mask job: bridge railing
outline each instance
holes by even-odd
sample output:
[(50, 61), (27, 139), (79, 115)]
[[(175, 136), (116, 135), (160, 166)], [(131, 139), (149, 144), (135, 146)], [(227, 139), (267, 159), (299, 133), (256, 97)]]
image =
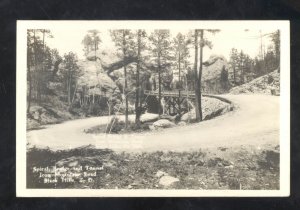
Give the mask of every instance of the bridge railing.
[[(163, 96), (179, 96), (179, 92), (177, 91), (162, 91), (161, 94)], [(180, 91), (180, 95), (184, 97), (185, 96), (190, 95), (188, 96), (193, 96), (195, 95), (193, 91)], [(144, 93), (146, 95), (158, 95), (158, 91), (145, 90)]]

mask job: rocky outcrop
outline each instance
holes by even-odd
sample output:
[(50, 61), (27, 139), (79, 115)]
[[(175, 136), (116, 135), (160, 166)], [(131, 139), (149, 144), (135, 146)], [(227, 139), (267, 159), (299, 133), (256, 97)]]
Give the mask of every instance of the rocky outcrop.
[(155, 175), (155, 177), (159, 178), (159, 184), (165, 188), (173, 186), (180, 181), (178, 178), (171, 176), (167, 173), (163, 171), (160, 171), (159, 169)]
[(109, 48), (103, 48), (99, 50), (95, 51), (97, 52), (91, 51), (87, 56), (87, 60), (94, 61), (96, 61), (100, 63), (104, 71), (108, 74), (109, 74), (114, 71), (123, 67), (125, 63), (125, 65), (127, 65), (136, 61), (136, 56), (132, 55), (127, 57), (123, 60), (123, 56), (113, 47)]
[(99, 93), (103, 91), (105, 92), (109, 92), (118, 91), (116, 83), (105, 73), (100, 63), (98, 62), (87, 60), (79, 60), (77, 64), (81, 68), (83, 73), (79, 80), (78, 85), (81, 86), (86, 86), (90, 89), (91, 93), (92, 94), (101, 94)]
[(157, 121), (152, 124), (153, 125), (149, 127), (151, 128), (149, 129), (154, 130), (162, 128), (167, 128), (174, 127), (175, 125), (175, 123), (168, 121), (170, 120), (165, 119), (161, 119)]
[(53, 100), (56, 105), (60, 105), (60, 108), (47, 106), (46, 105), (42, 106), (35, 105), (30, 108), (30, 113), (27, 118), (27, 130), (36, 129), (38, 129), (41, 125), (54, 124), (59, 123), (65, 120), (69, 120), (73, 118), (72, 114), (64, 110), (68, 110), (67, 109), (60, 101), (59, 103), (57, 97), (53, 97)]
[(159, 116), (158, 114), (148, 113), (144, 113), (146, 114), (142, 114), (140, 117), (140, 121), (143, 123), (150, 122), (154, 122), (152, 121), (158, 120)]
[(280, 93), (280, 73), (276, 70), (272, 72), (263, 76), (257, 78), (248, 83), (232, 88), (230, 91), (231, 94), (260, 94), (275, 95), (279, 95)]
[[(228, 111), (230, 111), (230, 105), (218, 99), (212, 98), (202, 97), (202, 105), (203, 103), (202, 109), (203, 119), (206, 120), (207, 120), (219, 115)], [(195, 110), (194, 108), (192, 109), (181, 117), (181, 121), (187, 122), (189, 121), (193, 121), (197, 118), (195, 118), (196, 114), (195, 115)]]
[(161, 177), (159, 181), (159, 184), (163, 186), (164, 187), (168, 187), (172, 186), (181, 180), (178, 179), (178, 178), (167, 175), (162, 177)]
[(229, 88), (228, 75), (228, 70), (229, 66), (225, 57), (220, 55), (212, 55), (208, 60), (203, 63), (202, 80), (202, 90), (204, 93), (215, 94), (220, 94), (228, 92), (230, 87)]
[[(87, 62), (97, 63), (95, 64), (102, 74), (101, 76), (107, 77), (116, 85), (114, 86), (118, 88), (119, 92), (123, 92), (124, 84), (124, 71), (123, 66), (126, 65), (127, 67), (128, 76), (130, 76), (130, 70), (134, 68), (135, 68), (136, 56), (132, 55), (133, 56), (129, 56), (124, 59), (122, 54), (118, 52), (118, 50), (113, 47), (109, 47), (111, 48), (102, 48), (99, 50), (95, 51), (91, 51), (87, 56)], [(128, 89), (131, 89), (132, 84), (131, 83), (129, 79), (128, 81)]]

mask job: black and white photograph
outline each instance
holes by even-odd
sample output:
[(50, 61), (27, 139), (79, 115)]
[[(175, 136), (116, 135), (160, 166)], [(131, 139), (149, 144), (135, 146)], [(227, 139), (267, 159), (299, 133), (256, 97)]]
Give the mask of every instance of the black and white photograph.
[(217, 196), (288, 196), (290, 187), (289, 177), (290, 169), (289, 103), (290, 98), (289, 85), (290, 66), (289, 59), (289, 21), (17, 21), (17, 150), (17, 196), (26, 197), (46, 196), (109, 197), (148, 197), (166, 196), (170, 197)]

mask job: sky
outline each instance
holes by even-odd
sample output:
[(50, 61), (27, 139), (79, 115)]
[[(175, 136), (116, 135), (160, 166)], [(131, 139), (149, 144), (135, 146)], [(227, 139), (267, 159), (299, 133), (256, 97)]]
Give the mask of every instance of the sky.
[[(212, 41), (214, 47), (210, 50), (208, 47), (204, 48), (204, 60), (208, 59), (210, 55), (214, 54), (226, 56), (224, 57), (229, 61), (229, 54), (231, 49), (234, 48), (238, 49), (238, 51), (242, 50), (252, 58), (258, 55), (260, 46), (260, 31), (258, 30), (230, 29), (232, 30), (221, 30), (218, 34), (213, 35), (206, 33), (208, 39)], [(73, 28), (69, 29), (59, 28), (52, 28), (51, 31), (53, 38), (46, 38), (46, 43), (52, 48), (57, 48), (60, 54), (62, 55), (71, 51), (77, 54), (79, 59), (84, 59), (82, 40), (87, 33), (87, 29), (79, 29)], [(109, 34), (108, 30), (103, 30), (95, 28), (100, 31), (100, 37), (102, 40), (100, 47), (109, 48), (114, 46)], [(266, 35), (262, 40), (266, 50), (271, 43), (269, 38)], [(171, 35), (175, 37), (178, 32), (185, 34), (189, 31), (185, 30), (180, 30), (171, 30)], [(270, 30), (261, 30), (261, 33), (264, 34), (274, 32)]]

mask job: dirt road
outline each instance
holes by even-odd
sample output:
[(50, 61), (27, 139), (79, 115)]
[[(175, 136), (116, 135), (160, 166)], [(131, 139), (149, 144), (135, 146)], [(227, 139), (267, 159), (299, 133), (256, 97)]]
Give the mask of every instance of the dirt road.
[(143, 151), (170, 150), (177, 151), (196, 150), (200, 148), (217, 147), (227, 147), (243, 145), (248, 145), (279, 144), (279, 97), (264, 95), (222, 95), (222, 97), (231, 100), (236, 107), (234, 111), (225, 114), (214, 119), (191, 125), (171, 128), (160, 131), (156, 131), (139, 134), (123, 134), (125, 135), (111, 134), (107, 135), (103, 134), (86, 134), (83, 130), (101, 124), (105, 124), (109, 121), (108, 117), (97, 117), (70, 121), (60, 124), (46, 126), (45, 129), (30, 131), (27, 134), (27, 140), (30, 144), (39, 147), (48, 147), (53, 150), (74, 148), (90, 144), (94, 145), (98, 148), (109, 148), (118, 151)]

